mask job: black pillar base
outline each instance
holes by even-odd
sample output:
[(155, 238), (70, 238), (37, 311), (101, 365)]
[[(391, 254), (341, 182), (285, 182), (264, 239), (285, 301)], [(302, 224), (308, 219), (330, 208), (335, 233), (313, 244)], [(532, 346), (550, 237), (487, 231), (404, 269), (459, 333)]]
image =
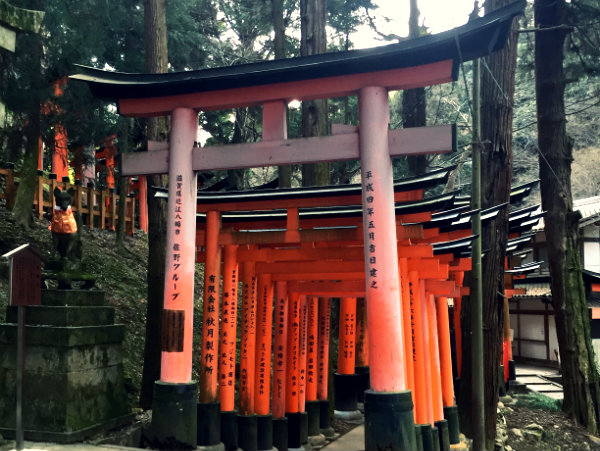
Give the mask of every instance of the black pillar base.
[(498, 384), (499, 396), (505, 396), (507, 392), (507, 388), (505, 380), (504, 371), (504, 366), (502, 363), (499, 367), (498, 372), (499, 370), (498, 377)]
[(516, 379), (516, 369), (514, 360), (509, 360), (508, 365), (509, 363), (509, 381), (517, 380)]
[(456, 444), (460, 443), (460, 433), (459, 422), (458, 409), (456, 405), (452, 405), (454, 406), (443, 407), (444, 417), (447, 421), (448, 426), (449, 444)]
[(197, 403), (197, 446), (214, 446), (221, 443), (221, 421), (220, 402), (207, 403)]
[(158, 447), (163, 448), (195, 449), (197, 442), (197, 381), (186, 383), (168, 383), (156, 380), (154, 387), (152, 426), (153, 440)]
[(221, 441), (223, 442), (226, 451), (234, 451), (238, 449), (238, 424), (237, 411), (228, 411), (226, 412), (221, 412)]
[(415, 430), (416, 448), (414, 448), (418, 451), (423, 451), (423, 440), (422, 433), (421, 428), (422, 430), (423, 425), (415, 425)]
[(422, 439), (423, 451), (434, 451), (433, 446), (432, 429), (431, 424), (427, 423), (421, 425), (421, 433)]
[(448, 423), (446, 419), (435, 422), (435, 426), (438, 430), (440, 451), (450, 451), (450, 443), (449, 436)]
[(433, 451), (440, 451), (439, 431), (437, 427), (433, 426), (431, 429), (432, 443)]
[(272, 415), (257, 415), (257, 446), (258, 450), (269, 450), (269, 451), (273, 449), (273, 420)]
[(340, 411), (354, 411), (358, 410), (357, 395), (356, 393), (359, 376), (355, 374), (344, 374), (334, 373), (334, 388), (335, 410)]
[(356, 387), (357, 399), (358, 403), (364, 403), (364, 392), (370, 388), (370, 370), (368, 366), (364, 367), (356, 367), (355, 372), (358, 378)]
[(300, 415), (301, 420), (300, 427), (301, 444), (305, 444), (308, 443), (308, 413), (306, 412), (301, 412)]
[(285, 418), (273, 418), (273, 443), (274, 447), (278, 449), (278, 451), (288, 451), (288, 419), (284, 417)]
[(413, 417), (413, 406), (411, 392), (407, 390), (400, 392), (389, 393), (377, 392), (369, 389), (365, 393), (365, 445), (366, 451), (386, 450), (393, 451), (410, 451), (416, 449), (415, 431)]
[(258, 451), (257, 438), (257, 419), (256, 415), (238, 415), (238, 446), (245, 451)]
[(333, 438), (336, 434), (331, 425), (330, 418), (330, 412), (329, 410), (330, 404), (328, 400), (319, 400), (320, 414), (320, 432), (327, 438)]
[(320, 423), (321, 425), (320, 416), (321, 410), (320, 401), (316, 400), (314, 401), (307, 401), (305, 404), (306, 411), (308, 415), (308, 436), (315, 436), (321, 433), (320, 428), (321, 430)]
[(298, 412), (294, 413), (285, 413), (288, 420), (288, 448), (300, 448), (302, 444), (301, 439), (301, 414)]
[(460, 387), (460, 378), (454, 378), (453, 381), (453, 386), (455, 395), (455, 399), (458, 399), (459, 395)]

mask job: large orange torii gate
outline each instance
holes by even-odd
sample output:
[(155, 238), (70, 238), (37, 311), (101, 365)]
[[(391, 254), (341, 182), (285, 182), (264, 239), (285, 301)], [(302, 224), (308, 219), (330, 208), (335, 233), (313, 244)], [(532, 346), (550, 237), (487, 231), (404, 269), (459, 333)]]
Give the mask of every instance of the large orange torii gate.
[[(437, 426), (430, 431), (444, 435), (447, 428), (445, 419), (456, 417), (453, 399), (452, 376), (448, 326), (447, 297), (459, 298), (463, 294), (454, 281), (443, 282), (449, 275), (448, 270), (461, 273), (471, 268), (469, 262), (446, 252), (467, 251), (471, 241), (469, 219), (473, 212), (465, 212), (461, 209), (435, 214), (432, 220), (421, 225), (437, 228), (438, 232), (432, 235), (440, 240), (439, 230), (453, 228), (456, 236), (466, 237), (456, 241), (437, 245), (435, 250), (439, 263), (447, 263), (441, 272), (435, 268), (436, 262), (422, 258), (411, 264), (411, 270), (417, 271), (418, 278), (426, 281), (426, 295), (422, 296), (425, 325), (429, 325), (427, 335), (428, 351), (420, 351), (419, 355), (429, 355), (428, 372), (437, 376), (437, 389), (431, 393), (436, 395), (424, 403), (430, 403), (429, 417), (423, 411), (416, 417), (423, 423), (429, 422)], [(276, 240), (271, 242), (271, 247), (244, 249), (240, 247), (237, 258), (241, 261), (249, 260), (254, 262), (256, 272), (268, 275), (270, 280), (291, 281), (287, 286), (292, 292), (326, 296), (342, 296), (342, 310), (358, 296), (364, 296), (364, 264), (362, 260), (363, 250), (354, 242), (345, 243), (349, 247), (343, 248), (344, 243), (340, 242), (333, 248), (308, 241), (304, 247), (298, 234), (290, 234), (290, 243), (294, 243), (294, 248), (279, 248)], [(253, 204), (258, 196), (276, 211), (287, 199), (269, 199), (270, 192), (247, 192), (204, 194), (199, 196), (199, 211), (205, 211), (208, 202), (211, 209), (221, 211), (221, 204), (215, 202), (220, 197), (224, 198), (223, 209), (229, 209), (227, 197), (236, 197), (236, 208), (245, 208), (243, 212), (229, 212), (227, 227), (236, 230), (248, 227), (260, 228), (269, 227), (287, 228), (288, 224), (286, 212), (248, 211), (248, 205)], [(312, 209), (304, 213), (307, 219), (293, 223), (293, 227), (332, 226), (334, 220), (339, 227), (341, 219), (345, 219), (344, 225), (352, 224), (354, 209), (347, 207), (342, 210)], [(403, 256), (406, 264), (407, 257), (431, 257), (434, 253), (432, 246), (413, 246), (399, 246), (399, 255)], [(396, 212), (409, 210), (413, 213), (396, 217), (400, 224), (404, 219), (420, 215), (431, 216), (431, 213), (416, 213), (414, 204), (426, 209), (436, 204), (427, 199), (416, 203), (397, 206)], [(354, 376), (354, 359), (340, 359), (337, 370), (344, 376)], [(308, 197), (327, 193), (328, 187), (311, 190), (297, 190), (296, 195), (306, 191), (306, 198), (299, 198), (296, 202), (312, 204)], [(340, 340), (340, 349), (352, 348), (354, 328), (350, 327), (350, 333)], [(481, 216), (486, 220), (492, 219), (505, 204), (484, 211)], [(452, 443), (458, 440), (458, 422), (449, 421)], [(351, 307), (345, 314), (349, 319), (339, 327), (345, 330), (354, 322), (354, 313)], [(425, 439), (429, 430), (421, 426), (420, 434), (427, 443), (433, 443), (434, 438)], [(530, 219), (523, 211), (511, 215), (511, 223), (513, 218)], [(326, 196), (327, 202), (335, 201), (344, 204), (344, 197), (335, 198)], [(408, 370), (408, 386), (413, 390), (414, 386)], [(287, 237), (290, 230), (280, 231), (279, 237)], [(431, 303), (432, 296), (436, 296), (435, 309)], [(254, 206), (263, 210), (266, 205), (262, 203)], [(247, 233), (246, 238), (253, 243), (252, 235)], [(336, 380), (336, 405), (338, 398), (338, 384)], [(307, 401), (311, 401), (309, 388), (307, 388)], [(355, 388), (351, 387), (345, 392), (353, 392)], [(332, 216), (330, 211), (336, 211), (337, 216)], [(419, 235), (412, 232), (413, 240)], [(204, 228), (201, 221), (197, 228)], [(252, 218), (256, 222), (250, 223), (248, 218)], [(205, 257), (199, 252), (199, 260)], [(265, 244), (267, 240), (256, 240)], [(419, 388), (420, 392), (427, 393), (424, 389)], [(405, 340), (405, 346), (411, 341)]]
[[(369, 329), (386, 329), (385, 337), (373, 335), (369, 341), (370, 375), (371, 388), (365, 395), (366, 426), (365, 449), (415, 449), (411, 393), (407, 390), (404, 368), (403, 331), (397, 254), (396, 239), (391, 160), (395, 147), (402, 155), (450, 149), (445, 144), (441, 150), (436, 136), (446, 143), (452, 140), (448, 132), (423, 131), (413, 142), (388, 131), (389, 118), (388, 91), (426, 86), (450, 81), (456, 78), (458, 66), (461, 62), (486, 55), (503, 47), (513, 18), (522, 12), (526, 2), (519, 1), (451, 31), (374, 49), (334, 53), (183, 73), (151, 74), (124, 74), (84, 68), (73, 78), (86, 81), (96, 96), (117, 101), (119, 113), (128, 116), (171, 115), (171, 135), (168, 149), (142, 154), (129, 154), (123, 163), (124, 176), (168, 172), (169, 178), (165, 304), (163, 327), (161, 379), (156, 384), (153, 420), (157, 441), (173, 440), (187, 446), (195, 446), (202, 437), (196, 437), (197, 410), (190, 401), (195, 398), (196, 384), (191, 380), (196, 171), (360, 158), (362, 173), (362, 202), (364, 214), (365, 276)], [(285, 107), (289, 100), (358, 95), (360, 132), (324, 137), (286, 140)], [(263, 104), (263, 142), (197, 150), (198, 111), (241, 107)], [(216, 393), (202, 393), (202, 409), (218, 402)], [(219, 304), (204, 297), (204, 309), (213, 308), (218, 317)], [(216, 358), (216, 353), (203, 353), (203, 358)], [(206, 243), (217, 238), (207, 232)], [(395, 139), (407, 140), (396, 147)]]

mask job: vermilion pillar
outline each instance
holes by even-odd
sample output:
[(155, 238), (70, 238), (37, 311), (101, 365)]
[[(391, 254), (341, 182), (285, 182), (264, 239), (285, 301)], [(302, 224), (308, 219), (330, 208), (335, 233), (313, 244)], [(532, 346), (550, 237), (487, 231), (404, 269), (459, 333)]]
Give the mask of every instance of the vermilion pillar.
[(286, 415), (288, 419), (288, 447), (293, 448), (299, 448), (301, 445), (301, 416), (299, 410), (300, 345), (300, 335), (301, 307), (300, 294), (294, 292), (289, 294), (288, 315), (288, 319), (286, 363), (286, 394), (285, 399), (286, 409)]
[(319, 357), (318, 340), (318, 334), (319, 324), (318, 320), (319, 312), (319, 298), (311, 295), (307, 300), (307, 351), (306, 374), (306, 399), (305, 404), (308, 417), (308, 435), (314, 437), (320, 435), (320, 404), (317, 397), (318, 393), (318, 374), (319, 366), (317, 362)]
[(270, 413), (272, 335), (273, 315), (273, 286), (270, 274), (259, 274), (258, 279), (257, 302), (257, 324), (255, 366), (255, 383), (254, 387), (255, 409), (257, 415), (257, 450), (271, 450), (273, 446), (273, 430), (272, 417)]
[(139, 223), (140, 229), (147, 233), (148, 231), (148, 221), (147, 198), (147, 180), (145, 176), (139, 176), (138, 181), (138, 194), (139, 216)]
[(324, 297), (319, 299), (318, 334), (318, 359), (317, 382), (317, 395), (320, 407), (320, 431), (327, 437), (332, 437), (335, 433), (330, 423), (329, 412), (328, 387), (329, 377), (329, 369), (330, 329), (331, 313), (330, 302), (330, 298)]
[(427, 293), (428, 320), (429, 324), (431, 375), (431, 383), (433, 398), (434, 430), (434, 438), (437, 439), (441, 449), (449, 450), (448, 424), (443, 415), (442, 384), (441, 380), (440, 357), (438, 335), (438, 330), (436, 308), (435, 297), (432, 293)]
[(380, 87), (364, 87), (359, 92), (359, 138), (362, 184), (366, 292), (368, 315), (370, 374), (371, 389), (365, 394), (365, 413), (366, 417), (365, 438), (365, 450), (388, 449), (416, 449), (411, 394), (406, 389), (404, 368), (403, 325), (399, 300), (401, 295), (398, 277), (398, 263), (392, 165), (388, 143), (389, 109), (387, 89)]
[(219, 348), (219, 301), (220, 283), (221, 253), (218, 241), (220, 226), (220, 213), (216, 211), (208, 211), (206, 218), (206, 234), (205, 253), (206, 259), (204, 271), (203, 322), (202, 327), (201, 368), (200, 377), (200, 403), (211, 403), (217, 401), (218, 362)]
[(308, 441), (308, 416), (305, 405), (306, 399), (306, 374), (307, 352), (307, 318), (308, 310), (307, 295), (301, 295), (300, 302), (300, 328), (299, 379), (298, 402), (298, 408), (301, 418), (301, 444), (305, 445)]
[(196, 447), (196, 402), (197, 384), (191, 380), (192, 370), (192, 345), (193, 323), (196, 220), (196, 176), (192, 169), (192, 155), (198, 127), (198, 115), (194, 109), (178, 108), (171, 113), (171, 131), (169, 159), (169, 197), (168, 201), (164, 304), (162, 328), (162, 344), (161, 379), (155, 383), (153, 410), (153, 428), (159, 442), (170, 440), (180, 443), (185, 447)]
[(220, 226), (220, 213), (216, 211), (208, 211), (206, 217), (205, 261), (204, 276), (203, 314), (202, 329), (202, 343), (200, 359), (200, 379), (199, 383), (200, 397), (198, 407), (198, 445), (205, 446), (211, 446), (220, 444), (220, 407), (217, 390), (219, 361), (219, 327), (220, 293), (221, 251), (218, 241)]
[(223, 283), (221, 317), (219, 365), (219, 396), (221, 411), (221, 437), (226, 449), (237, 449), (238, 444), (237, 415), (235, 408), (235, 395), (236, 347), (239, 269), (236, 256), (238, 245), (226, 245), (223, 251)]
[(361, 417), (357, 403), (357, 385), (359, 379), (355, 373), (356, 321), (356, 298), (352, 297), (341, 297), (340, 302), (339, 333), (337, 372), (334, 374), (335, 404), (335, 415), (340, 418), (347, 419), (355, 419)]
[(444, 418), (447, 420), (449, 444), (455, 444), (459, 442), (459, 435), (458, 412), (454, 399), (454, 392), (452, 368), (452, 362), (449, 321), (448, 308), (448, 299), (445, 297), (438, 297), (436, 301), (437, 312), (438, 338), (440, 353), (440, 360), (442, 384), (442, 393)]
[(286, 398), (286, 375), (287, 353), (288, 303), (287, 282), (283, 281), (276, 281), (275, 294), (276, 299), (275, 304), (274, 331), (273, 377), (272, 400), (273, 424), (273, 445), (280, 450), (287, 449), (288, 441), (288, 421), (285, 416)]
[(408, 277), (408, 263), (406, 258), (399, 258), (401, 290), (402, 294), (401, 303), (403, 314), (404, 327), (403, 331), (404, 335), (405, 362), (407, 386), (411, 391), (413, 398), (413, 403), (415, 402), (414, 395), (415, 384), (414, 367), (414, 331), (412, 325), (413, 321), (412, 306), (412, 302), (410, 294), (410, 285)]
[(254, 412), (255, 359), (256, 327), (256, 317), (257, 279), (254, 262), (243, 262), (242, 267), (242, 279), (243, 283), (242, 300), (242, 311), (240, 357), (239, 402), (238, 430), (239, 434), (239, 446), (246, 451), (257, 449), (257, 421)]
[(355, 360), (355, 372), (357, 376), (356, 393), (358, 403), (364, 402), (364, 393), (369, 387), (369, 366), (368, 343), (368, 332), (367, 319), (366, 302), (365, 297), (357, 298), (356, 311), (356, 336), (355, 341), (356, 345)]

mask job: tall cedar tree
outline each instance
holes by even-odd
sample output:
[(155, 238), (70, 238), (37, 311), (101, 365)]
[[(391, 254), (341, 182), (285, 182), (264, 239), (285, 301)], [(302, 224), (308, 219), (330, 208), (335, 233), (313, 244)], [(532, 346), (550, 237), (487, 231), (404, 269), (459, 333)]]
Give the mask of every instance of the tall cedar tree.
[[(415, 88), (403, 92), (402, 103), (402, 116), (403, 128), (418, 127), (426, 126), (426, 100), (424, 88)], [(416, 155), (407, 158), (409, 176), (416, 176), (425, 173), (427, 168), (427, 155)], [(417, 0), (410, 0), (409, 33), (409, 38), (413, 39), (419, 37), (420, 31), (418, 22), (420, 13), (418, 9)]]
[[(274, 43), (273, 41), (274, 55), (275, 59), (282, 59), (286, 57), (285, 44), (285, 38), (284, 5), (283, 0), (271, 0), (271, 4), (272, 8), (271, 12), (274, 34)], [(291, 187), (292, 169), (292, 165), (280, 165), (278, 168), (278, 187), (287, 188)]]
[[(29, 228), (33, 225), (32, 206), (34, 199), (38, 165), (38, 151), (41, 123), (41, 114), (40, 110), (43, 94), (43, 40), (39, 34), (31, 34), (23, 35), (19, 34), (19, 44), (16, 51), (25, 53), (23, 57), (30, 69), (28, 76), (30, 84), (21, 97), (21, 105), (26, 106), (22, 111), (27, 115), (27, 119), (24, 131), (26, 141), (22, 167), (20, 173), (20, 183), (12, 213), (15, 218), (17, 224), (25, 228)], [(36, 0), (26, 5), (31, 9), (40, 10), (42, 5)]]
[[(481, 95), (481, 138), (482, 144), (481, 171), (481, 204), (483, 209), (509, 202), (512, 176), (512, 133), (514, 86), (517, 53), (518, 21), (514, 20), (505, 48), (489, 56), (482, 62)], [(499, 371), (503, 317), (504, 265), (508, 235), (508, 207), (501, 210), (497, 217), (482, 227), (482, 247), (485, 251), (482, 261), (483, 308), (484, 388), (485, 430), (484, 449), (493, 449), (496, 432), (497, 409), (499, 385)], [(471, 423), (471, 377), (470, 340), (464, 339), (463, 344), (463, 354), (459, 403), (461, 414), (461, 426), (468, 430)], [(463, 337), (469, 337), (471, 329), (470, 318), (470, 303), (465, 301), (462, 313)], [(507, 5), (511, 0), (487, 0), (484, 7), (487, 13)]]
[[(161, 322), (163, 306), (164, 286), (164, 272), (166, 245), (166, 231), (167, 215), (165, 202), (155, 198), (151, 189), (149, 189), (148, 202), (148, 253), (147, 282), (148, 286), (144, 362), (140, 400), (140, 406), (145, 409), (151, 408), (153, 397), (154, 382), (160, 378), (161, 356)], [(166, 15), (165, 0), (144, 0), (144, 21), (146, 57), (146, 71), (152, 73), (165, 73), (168, 69)], [(147, 124), (147, 136), (148, 140), (160, 141), (166, 139), (167, 129), (167, 123), (166, 118), (149, 118)], [(163, 176), (148, 176), (148, 187), (163, 186)]]
[(541, 30), (536, 33), (535, 46), (535, 66), (538, 131), (538, 140), (540, 155), (539, 167), (541, 184), (542, 206), (546, 212), (545, 227), (551, 280), (552, 302), (560, 353), (564, 395), (563, 410), (572, 418), (584, 426), (592, 433), (598, 433), (599, 380), (590, 337), (590, 326), (577, 239), (580, 214), (573, 211), (571, 188), (571, 163), (573, 159), (573, 141), (567, 134), (564, 101), (565, 78), (563, 68), (563, 46), (568, 30), (564, 27), (566, 7), (564, 0), (536, 0), (534, 4), (535, 26)]
[[(301, 56), (305, 56), (326, 53), (326, 28), (327, 6), (325, 0), (300, 0), (301, 24), (301, 45), (300, 50)], [(302, 133), (304, 137), (317, 136), (324, 136), (328, 134), (327, 102), (325, 98), (302, 102)], [(302, 186), (326, 185), (329, 183), (329, 163), (303, 164), (302, 171)]]

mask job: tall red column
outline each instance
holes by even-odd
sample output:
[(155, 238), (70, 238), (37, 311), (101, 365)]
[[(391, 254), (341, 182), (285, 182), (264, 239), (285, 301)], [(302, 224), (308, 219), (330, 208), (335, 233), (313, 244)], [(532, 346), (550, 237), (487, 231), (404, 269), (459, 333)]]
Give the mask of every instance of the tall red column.
[(204, 283), (202, 334), (202, 340), (200, 360), (200, 379), (199, 383), (200, 395), (198, 407), (198, 446), (212, 446), (220, 443), (220, 429), (213, 425), (220, 420), (220, 405), (217, 391), (219, 360), (219, 331), (221, 252), (218, 242), (220, 227), (220, 213), (216, 211), (208, 211), (206, 218), (206, 229)]
[(220, 213), (216, 211), (208, 211), (206, 218), (206, 231), (204, 281), (203, 312), (201, 357), (200, 384), (200, 403), (212, 403), (217, 401), (218, 364), (219, 346), (219, 314), (221, 255), (218, 239), (220, 227)]
[(147, 197), (147, 178), (144, 176), (139, 176), (138, 181), (138, 194), (139, 216), (139, 223), (140, 229), (147, 233), (148, 231), (148, 220)]
[(359, 138), (362, 184), (366, 292), (368, 316), (370, 373), (370, 389), (365, 394), (365, 446), (367, 451), (386, 448), (399, 449), (416, 449), (411, 395), (406, 386), (404, 367), (403, 329), (402, 314), (399, 301), (401, 297), (399, 281), (392, 164), (388, 143), (389, 107), (387, 90), (382, 87), (365, 87), (359, 90)]
[(287, 447), (288, 441), (288, 421), (285, 416), (286, 408), (286, 376), (287, 354), (288, 307), (288, 303), (287, 282), (283, 281), (277, 281), (275, 285), (275, 305), (274, 328), (273, 371), (272, 405), (273, 419), (273, 445), (279, 449)]
[(301, 445), (301, 416), (299, 408), (300, 349), (301, 321), (301, 297), (299, 293), (294, 292), (289, 294), (288, 317), (286, 368), (286, 395), (285, 399), (286, 409), (286, 416), (288, 419), (288, 448), (299, 448)]
[(317, 396), (319, 401), (320, 415), (320, 430), (326, 437), (330, 437), (334, 436), (335, 432), (331, 426), (329, 414), (328, 387), (330, 367), (329, 369), (330, 349), (330, 329), (331, 313), (330, 298), (324, 297), (319, 299), (318, 334), (318, 359), (317, 382)]
[[(191, 380), (192, 370), (192, 345), (193, 323), (196, 220), (196, 176), (192, 169), (192, 155), (198, 127), (198, 114), (194, 109), (178, 108), (171, 113), (171, 127), (169, 161), (169, 194), (167, 212), (167, 231), (165, 269), (164, 307), (162, 326), (162, 341), (161, 380), (156, 382), (153, 406), (153, 427), (158, 442), (173, 440), (187, 447), (196, 446), (196, 424), (197, 384)], [(180, 407), (174, 409), (174, 404)]]
[(223, 281), (221, 319), (219, 363), (219, 396), (221, 411), (221, 436), (226, 449), (237, 449), (237, 412), (235, 408), (235, 388), (237, 321), (239, 268), (236, 256), (238, 245), (225, 245), (223, 255)]

